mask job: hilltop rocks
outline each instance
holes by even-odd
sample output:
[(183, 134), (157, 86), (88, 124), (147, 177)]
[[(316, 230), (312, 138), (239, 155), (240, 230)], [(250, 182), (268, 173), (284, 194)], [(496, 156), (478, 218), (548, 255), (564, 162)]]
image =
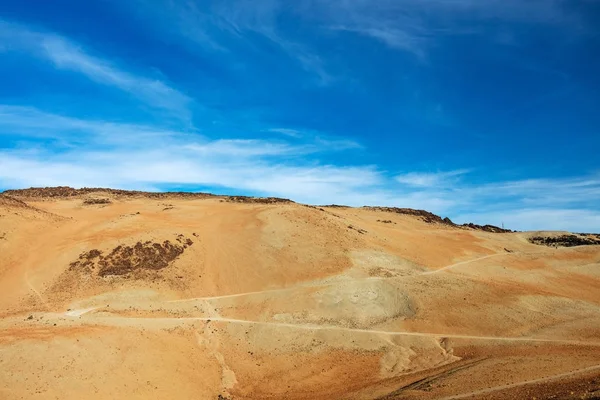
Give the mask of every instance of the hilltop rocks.
[(434, 223), (457, 227), (477, 230), (494, 233), (507, 233), (512, 231), (510, 230), (491, 225), (479, 225), (471, 223), (460, 225), (455, 224), (451, 219), (447, 217), (443, 218), (428, 211), (408, 208), (386, 207), (363, 207), (363, 208), (376, 211), (381, 211), (414, 216), (418, 217), (426, 223)]
[(31, 188), (26, 189), (10, 190), (5, 191), (4, 194), (16, 197), (31, 198), (71, 198), (85, 196), (94, 193), (100, 193), (112, 195), (116, 197), (141, 197), (157, 199), (170, 198), (203, 198), (215, 196), (208, 193), (176, 192), (151, 192), (133, 191), (105, 188), (88, 188), (86, 187), (79, 189), (63, 186), (57, 187)]
[(272, 204), (288, 204), (295, 203), (291, 200), (283, 198), (271, 197), (263, 198), (259, 197), (239, 196), (229, 196), (225, 199), (229, 202), (246, 203)]
[(477, 230), (494, 233), (508, 233), (513, 232), (510, 230), (501, 228), (496, 226), (490, 225), (479, 225), (471, 223), (466, 223), (468, 224), (464, 224), (461, 226)]
[(572, 234), (568, 235), (565, 234), (560, 236), (550, 237), (535, 236), (528, 239), (531, 243), (539, 245), (543, 245), (551, 247), (571, 247), (587, 245), (600, 245), (600, 237), (597, 235), (587, 235), (584, 237)]
[[(295, 203), (291, 200), (282, 198), (272, 197), (260, 198), (262, 197), (236, 196), (219, 196), (208, 193), (178, 192), (153, 192), (133, 191), (104, 188), (86, 188), (76, 189), (64, 186), (57, 187), (33, 188), (4, 191), (4, 195), (8, 195), (17, 197), (42, 199), (47, 198), (74, 198), (86, 196), (99, 193), (116, 197), (127, 197), (125, 198), (141, 197), (154, 199), (183, 198), (189, 199), (213, 197), (223, 197), (229, 202), (269, 204)], [(85, 205), (100, 204), (110, 204), (110, 199), (94, 199), (90, 198), (83, 201)]]
[[(364, 208), (369, 210), (378, 211), (390, 212), (400, 214), (416, 216), (421, 218), (424, 222), (431, 223), (450, 224), (454, 225), (449, 219), (443, 219), (439, 216), (430, 212), (424, 210), (420, 210), (408, 208), (386, 207), (379, 207), (381, 206), (371, 207), (367, 206), (362, 208)], [(450, 223), (446, 222), (450, 221)]]

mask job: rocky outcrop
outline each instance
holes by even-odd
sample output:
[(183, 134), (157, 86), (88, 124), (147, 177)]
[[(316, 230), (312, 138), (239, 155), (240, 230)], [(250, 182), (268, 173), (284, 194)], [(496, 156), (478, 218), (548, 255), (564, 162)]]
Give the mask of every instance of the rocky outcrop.
[(506, 229), (505, 229), (492, 225), (479, 225), (471, 223), (467, 223), (462, 225), (464, 227), (477, 230), (494, 233), (509, 233), (513, 231)]
[(369, 210), (378, 211), (390, 212), (399, 214), (410, 215), (418, 217), (425, 222), (430, 223), (437, 223), (449, 225), (455, 225), (447, 218), (443, 219), (439, 216), (428, 211), (408, 208), (386, 207), (375, 206), (375, 207), (366, 206), (367, 207), (362, 207)]
[(192, 240), (179, 234), (174, 242), (166, 240), (161, 243), (148, 241), (142, 242), (138, 242), (132, 246), (126, 246), (120, 245), (113, 249), (109, 254), (105, 255), (101, 250), (95, 249), (82, 253), (77, 260), (70, 263), (70, 270), (75, 271), (84, 272), (90, 275), (94, 270), (99, 277), (112, 276), (123, 276), (141, 269), (154, 270), (159, 270), (167, 267), (189, 247), (193, 244)]
[(600, 236), (590, 234), (584, 235), (564, 234), (566, 235), (554, 236), (535, 236), (528, 239), (531, 243), (539, 245), (543, 245), (551, 247), (571, 247), (589, 245), (600, 245)]
[(366, 209), (377, 211), (381, 211), (414, 216), (418, 217), (426, 223), (433, 223), (442, 224), (455, 227), (471, 229), (494, 233), (507, 233), (512, 231), (510, 230), (491, 225), (479, 225), (471, 223), (460, 225), (456, 224), (448, 217), (443, 218), (430, 212), (423, 210), (407, 208), (385, 207), (363, 207)]
[(154, 192), (132, 191), (116, 189), (102, 188), (83, 188), (77, 189), (65, 186), (57, 187), (31, 188), (26, 189), (10, 190), (3, 192), (4, 195), (21, 198), (35, 198), (39, 199), (48, 198), (72, 198), (81, 197), (96, 193), (100, 193), (117, 197), (141, 197), (157, 199), (168, 198), (201, 198), (212, 197), (216, 195), (206, 193), (178, 192)]
[(247, 203), (270, 204), (289, 204), (294, 203), (293, 201), (285, 198), (269, 197), (263, 198), (259, 197), (239, 196), (227, 196), (226, 199), (228, 202)]

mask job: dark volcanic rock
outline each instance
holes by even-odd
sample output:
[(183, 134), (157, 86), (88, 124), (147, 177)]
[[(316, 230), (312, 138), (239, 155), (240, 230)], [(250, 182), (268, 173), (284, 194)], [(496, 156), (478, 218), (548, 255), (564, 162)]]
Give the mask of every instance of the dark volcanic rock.
[(510, 230), (501, 228), (496, 226), (490, 225), (479, 225), (471, 223), (461, 225), (464, 227), (493, 233), (508, 233), (513, 232)]
[(190, 246), (194, 243), (192, 240), (181, 235), (178, 235), (176, 241), (172, 242), (168, 240), (158, 243), (149, 241), (143, 242), (138, 242), (132, 246), (118, 246), (105, 256), (102, 251), (95, 249), (89, 251), (81, 254), (78, 260), (71, 263), (69, 268), (73, 271), (77, 271), (89, 273), (93, 270), (97, 270), (97, 275), (101, 277), (112, 275), (124, 275), (137, 270), (159, 270), (167, 267)]
[(552, 247), (571, 247), (587, 245), (600, 245), (600, 237), (597, 235), (587, 235), (583, 237), (576, 235), (564, 235), (552, 237), (547, 237), (537, 236), (529, 238), (529, 241), (534, 244), (540, 245), (544, 245)]
[(259, 197), (239, 196), (228, 196), (226, 198), (228, 202), (245, 203), (273, 204), (277, 204), (281, 203), (288, 204), (294, 203), (293, 201), (285, 198), (269, 197), (263, 198)]
[(423, 210), (419, 210), (408, 208), (386, 207), (371, 207), (367, 206), (362, 208), (377, 211), (391, 212), (393, 213), (409, 215), (420, 217), (424, 222), (431, 223), (436, 223), (454, 225), (449, 219), (443, 219), (439, 216), (430, 212)]
[(466, 228), (494, 233), (505, 233), (512, 232), (511, 230), (505, 229), (491, 225), (479, 225), (471, 223), (460, 225), (455, 224), (451, 219), (447, 217), (443, 218), (428, 211), (408, 208), (384, 207), (363, 207), (370, 210), (378, 211), (391, 212), (395, 213), (415, 216), (421, 218), (424, 222), (431, 223), (435, 223), (462, 228)]
[(444, 224), (445, 223), (451, 225), (455, 225), (453, 221), (450, 218), (446, 217), (443, 219)]

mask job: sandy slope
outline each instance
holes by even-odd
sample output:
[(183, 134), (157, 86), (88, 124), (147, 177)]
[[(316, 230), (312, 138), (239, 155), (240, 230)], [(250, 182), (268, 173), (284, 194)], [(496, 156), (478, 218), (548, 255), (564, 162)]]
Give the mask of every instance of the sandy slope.
[[(38, 398), (43, 399), (132, 399), (335, 399), (519, 398), (528, 396), (570, 398), (600, 396), (600, 246), (553, 248), (529, 244), (526, 233), (490, 233), (423, 221), (419, 217), (365, 209), (330, 207), (311, 207), (290, 203), (241, 203), (222, 198), (123, 196), (113, 193), (87, 193), (66, 198), (22, 198), (25, 204), (0, 195), (0, 399)], [(110, 204), (84, 204), (90, 198), (108, 198)], [(148, 254), (140, 265), (126, 260)]]

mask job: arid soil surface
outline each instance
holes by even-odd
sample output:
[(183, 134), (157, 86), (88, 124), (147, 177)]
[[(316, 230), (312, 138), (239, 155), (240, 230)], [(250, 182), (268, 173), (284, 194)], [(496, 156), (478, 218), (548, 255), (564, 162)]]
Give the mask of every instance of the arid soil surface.
[(180, 194), (151, 194), (92, 190), (79, 191), (60, 189), (13, 192), (0, 196), (0, 399), (581, 399), (600, 398), (600, 245), (579, 245), (564, 232), (499, 232), (495, 227), (459, 226), (423, 213), (381, 208), (311, 207), (283, 200)]

